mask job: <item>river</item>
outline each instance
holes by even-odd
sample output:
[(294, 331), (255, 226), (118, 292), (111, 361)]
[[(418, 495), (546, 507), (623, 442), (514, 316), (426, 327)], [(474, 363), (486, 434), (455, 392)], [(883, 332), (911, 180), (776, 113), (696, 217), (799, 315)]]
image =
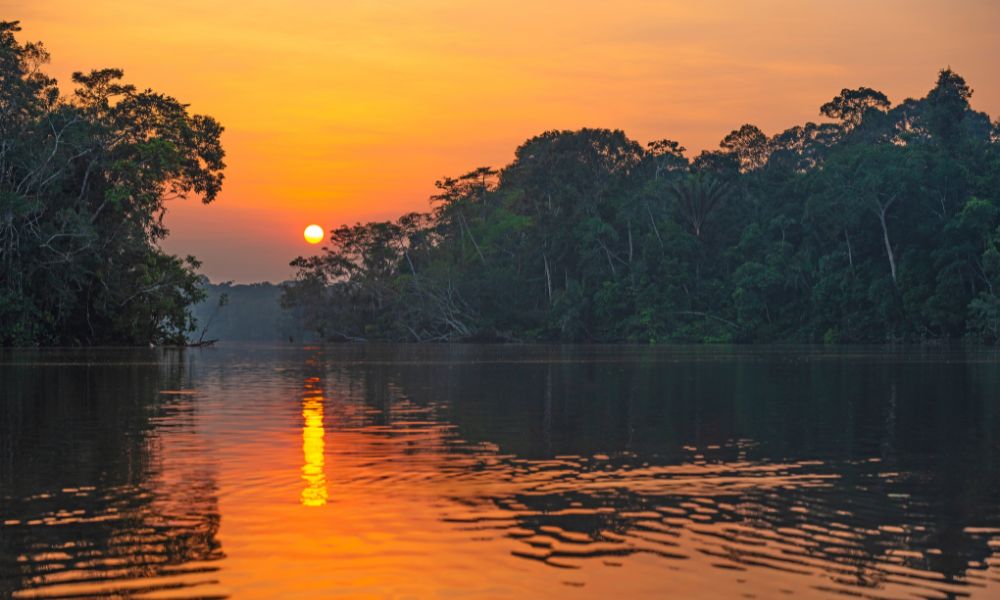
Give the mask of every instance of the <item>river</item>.
[(969, 349), (794, 347), (679, 347), (456, 345), (230, 346), (200, 349), (0, 350), (0, 597), (125, 596), (139, 598), (561, 598), (825, 598), (845, 595), (875, 598), (1000, 598), (1000, 351)]

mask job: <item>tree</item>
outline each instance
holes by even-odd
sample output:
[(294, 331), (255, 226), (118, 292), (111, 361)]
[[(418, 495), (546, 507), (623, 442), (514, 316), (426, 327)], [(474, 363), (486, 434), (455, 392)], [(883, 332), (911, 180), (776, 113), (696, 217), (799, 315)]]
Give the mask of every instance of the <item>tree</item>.
[(689, 167), (689, 163), (684, 154), (686, 150), (679, 142), (667, 139), (649, 141), (645, 154), (646, 158), (654, 165), (653, 174), (653, 179), (657, 180), (664, 175), (680, 171), (686, 171)]
[(724, 182), (706, 175), (699, 174), (688, 177), (674, 184), (671, 189), (681, 215), (691, 228), (696, 237), (701, 237), (703, 229), (712, 214), (723, 205), (732, 192), (730, 186)]
[(720, 147), (726, 152), (735, 156), (740, 166), (741, 172), (748, 172), (762, 168), (766, 163), (770, 154), (770, 149), (767, 137), (757, 126), (746, 124), (731, 132), (720, 143)]
[(200, 298), (195, 260), (165, 255), (157, 245), (168, 233), (162, 222), (169, 201), (194, 196), (209, 204), (221, 190), (224, 153), (219, 140), (223, 128), (210, 117), (188, 114), (187, 107), (171, 97), (124, 84), (121, 70), (106, 69), (72, 75), (76, 87), (70, 97), (62, 98), (54, 81), (39, 70), (49, 58), (41, 44), (21, 44), (16, 40), (17, 22), (0, 23), (0, 136), (0, 325), (0, 344), (179, 343), (193, 327), (189, 307)]
[(845, 88), (835, 97), (820, 108), (821, 114), (830, 118), (840, 120), (845, 130), (849, 131), (860, 125), (869, 111), (885, 112), (891, 105), (890, 101), (882, 92), (866, 87), (854, 89)]
[(964, 118), (969, 110), (969, 101), (973, 92), (962, 77), (955, 73), (950, 69), (944, 69), (939, 74), (936, 85), (929, 93), (927, 97), (928, 110), (927, 115), (928, 129), (947, 145), (953, 145), (958, 137)]

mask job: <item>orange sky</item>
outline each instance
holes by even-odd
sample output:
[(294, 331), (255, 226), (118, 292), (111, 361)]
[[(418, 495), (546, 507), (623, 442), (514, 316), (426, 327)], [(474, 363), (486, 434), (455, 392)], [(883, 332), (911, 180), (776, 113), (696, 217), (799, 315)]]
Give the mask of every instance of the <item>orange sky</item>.
[(343, 222), (394, 217), (407, 210), (426, 210), (435, 179), (483, 165), (503, 166), (521, 141), (548, 128), (619, 127), (641, 142), (669, 136), (693, 150), (712, 147), (733, 128), (750, 121), (770, 134), (817, 117), (818, 107), (844, 87), (871, 86), (886, 92), (893, 101), (926, 93), (940, 68), (950, 65), (975, 88), (974, 107), (1000, 115), (1000, 35), (1000, 2), (993, 0), (841, 0), (835, 3), (803, 0), (623, 0), (616, 2), (581, 0), (282, 0), (171, 0), (0, 0), (0, 16), (23, 21), (22, 39), (43, 40), (54, 56), (50, 72), (65, 83), (71, 71), (110, 66), (123, 67), (130, 82), (173, 95), (226, 125), (227, 182), (215, 204), (175, 203), (167, 222), (173, 232), (165, 245), (172, 252), (198, 255), (212, 280), (278, 281), (291, 275), (288, 260), (317, 250), (302, 241), (302, 228), (314, 221), (329, 229)]

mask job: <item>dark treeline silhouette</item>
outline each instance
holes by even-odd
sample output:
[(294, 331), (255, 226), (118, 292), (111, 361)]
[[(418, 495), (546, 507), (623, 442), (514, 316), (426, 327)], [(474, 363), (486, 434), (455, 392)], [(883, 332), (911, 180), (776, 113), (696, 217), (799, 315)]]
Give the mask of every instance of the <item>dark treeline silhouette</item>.
[(194, 195), (207, 204), (216, 197), (222, 184), (223, 152), (219, 140), (222, 128), (213, 118), (189, 114), (185, 104), (151, 90), (140, 91), (122, 82), (121, 70), (107, 69), (73, 74), (74, 90), (65, 96), (41, 69), (50, 57), (40, 43), (20, 43), (15, 35), (20, 29), (16, 22), (0, 22), (0, 345), (181, 343), (194, 327), (189, 307), (202, 297), (196, 259), (166, 255), (157, 244), (168, 234), (162, 222), (168, 200)]
[(660, 139), (644, 148), (618, 130), (549, 131), (525, 142), (504, 169), (480, 168), (459, 177), (439, 180), (430, 213), (410, 213), (393, 222), (375, 222), (335, 228), (323, 255), (296, 259), (297, 279), (286, 287), (282, 302), (323, 338), (408, 340), (755, 341), (883, 342), (967, 338), (992, 343), (1000, 334), (1000, 125), (969, 106), (972, 90), (958, 74), (946, 68), (926, 97), (892, 106), (885, 94), (869, 88), (845, 89), (819, 110), (830, 122), (807, 123), (769, 137), (754, 125), (743, 125), (725, 137), (719, 148), (689, 159), (679, 142)]

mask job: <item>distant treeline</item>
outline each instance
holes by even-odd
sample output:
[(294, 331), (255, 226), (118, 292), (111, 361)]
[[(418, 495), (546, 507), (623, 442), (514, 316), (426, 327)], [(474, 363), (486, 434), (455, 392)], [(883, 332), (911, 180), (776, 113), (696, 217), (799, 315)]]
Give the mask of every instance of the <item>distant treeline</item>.
[(302, 330), (293, 311), (282, 310), (280, 300), (283, 289), (281, 285), (269, 283), (235, 284), (226, 282), (221, 284), (204, 283), (201, 288), (206, 297), (193, 307), (193, 316), (197, 324), (197, 329), (191, 336), (194, 342), (208, 340), (241, 341), (300, 341), (304, 338), (315, 339), (315, 335)]
[(194, 327), (189, 308), (203, 296), (197, 260), (165, 254), (158, 246), (167, 233), (163, 221), (167, 201), (193, 196), (208, 204), (219, 194), (223, 177), (222, 127), (210, 117), (189, 114), (186, 105), (170, 97), (123, 83), (121, 70), (109, 69), (73, 74), (73, 90), (66, 96), (42, 70), (49, 57), (42, 44), (17, 41), (18, 22), (0, 22), (0, 345), (62, 345), (183, 343)]
[(297, 279), (286, 287), (282, 302), (322, 338), (348, 340), (542, 340), (659, 342), (674, 341), (731, 341), (872, 342), (965, 339), (994, 342), (1000, 333), (1000, 125), (968, 105), (973, 92), (958, 74), (944, 69), (926, 97), (893, 105), (883, 93), (869, 88), (845, 89), (819, 110), (829, 122), (807, 123), (769, 137), (754, 125), (743, 125), (722, 139), (719, 149), (689, 159), (680, 143), (662, 139), (643, 147), (616, 130), (549, 131), (520, 145), (511, 164), (499, 170), (484, 168), (438, 182), (430, 213), (409, 213), (394, 222), (375, 222), (335, 228), (323, 255), (296, 259)]

